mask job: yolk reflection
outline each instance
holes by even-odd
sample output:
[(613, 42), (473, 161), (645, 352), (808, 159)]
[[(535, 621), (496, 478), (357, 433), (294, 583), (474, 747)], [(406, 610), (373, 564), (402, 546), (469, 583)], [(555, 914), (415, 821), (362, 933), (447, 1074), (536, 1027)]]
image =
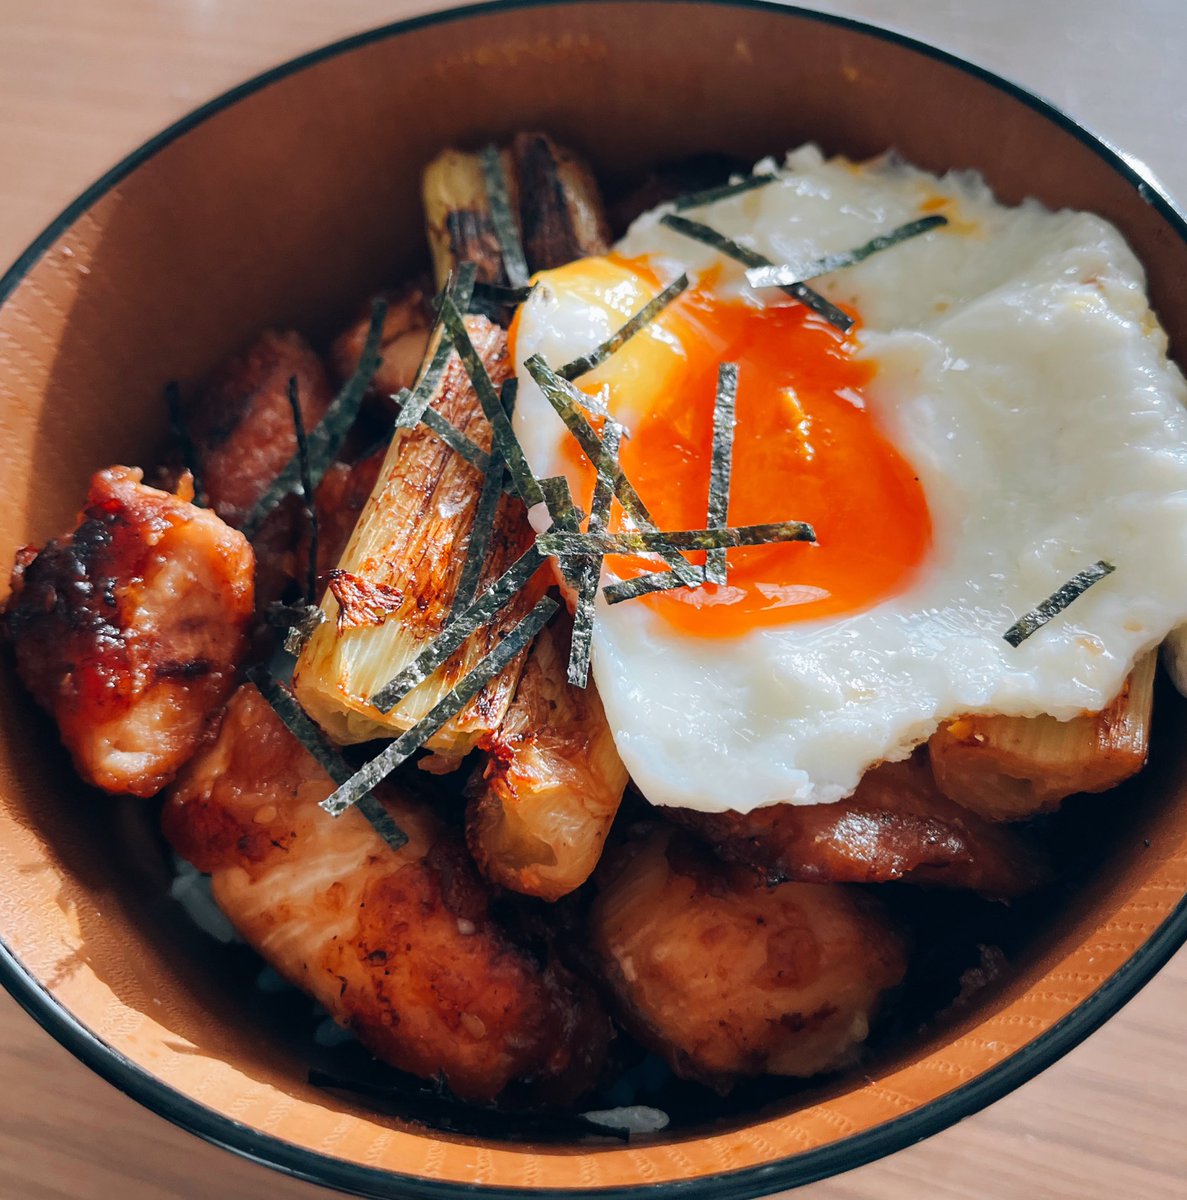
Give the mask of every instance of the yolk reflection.
[[(704, 278), (666, 310), (650, 337), (659, 347), (638, 346), (633, 361), (626, 347), (577, 385), (599, 397), (632, 434), (621, 448), (621, 463), (661, 530), (704, 527), (712, 445), (712, 416), (719, 363), (735, 361), (739, 369), (729, 511), (731, 526), (804, 519), (816, 528), (817, 544), (790, 543), (728, 550), (728, 583), (651, 594), (640, 600), (684, 633), (709, 637), (734, 636), (755, 628), (852, 613), (866, 608), (904, 588), (928, 551), (932, 529), (923, 490), (909, 465), (875, 427), (860, 394), (875, 372), (870, 362), (854, 358), (855, 343), (791, 298), (762, 306), (714, 298), (711, 279)], [(583, 480), (579, 502), (588, 510), (593, 484), (592, 468), (571, 438), (564, 444), (570, 476)], [(629, 268), (642, 282), (642, 304), (662, 286), (644, 262), (610, 259), (604, 266), (615, 274)], [(606, 565), (625, 579), (662, 566), (655, 561), (613, 556)], [(663, 351), (660, 379), (639, 370), (638, 355)], [(623, 519), (616, 503), (612, 528)]]

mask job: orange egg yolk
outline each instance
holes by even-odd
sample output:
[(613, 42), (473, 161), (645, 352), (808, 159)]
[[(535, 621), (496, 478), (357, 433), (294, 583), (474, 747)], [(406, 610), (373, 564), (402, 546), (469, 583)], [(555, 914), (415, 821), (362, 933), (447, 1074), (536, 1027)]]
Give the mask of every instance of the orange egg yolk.
[[(838, 616), (863, 610), (903, 589), (926, 556), (931, 540), (931, 523), (922, 487), (911, 467), (875, 425), (861, 395), (876, 371), (870, 360), (855, 357), (854, 329), (845, 335), (789, 296), (763, 305), (715, 297), (712, 278), (706, 275), (665, 310), (651, 335), (661, 340), (667, 352), (662, 386), (650, 392), (638, 372), (615, 370), (615, 356), (577, 383), (626, 425), (630, 435), (621, 446), (620, 463), (662, 531), (705, 527), (713, 435), (713, 413), (719, 363), (739, 364), (728, 516), (731, 526), (798, 520), (814, 526), (817, 543), (787, 543), (729, 549), (727, 583), (653, 593), (628, 603), (645, 603), (681, 632), (701, 637), (730, 637), (761, 627)], [(594, 479), (591, 465), (570, 437), (564, 448), (570, 476), (582, 479), (578, 501), (588, 511)], [(610, 556), (606, 566), (622, 579), (663, 568), (656, 560)], [(616, 269), (628, 268), (647, 283), (649, 297), (663, 286), (644, 262), (610, 259)], [(623, 515), (615, 502), (610, 528), (620, 527)]]

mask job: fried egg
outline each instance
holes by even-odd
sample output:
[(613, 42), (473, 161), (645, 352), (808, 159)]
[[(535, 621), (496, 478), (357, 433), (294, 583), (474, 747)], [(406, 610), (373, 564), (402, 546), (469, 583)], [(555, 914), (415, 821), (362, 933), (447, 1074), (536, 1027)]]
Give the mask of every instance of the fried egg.
[[(578, 382), (595, 423), (609, 415), (626, 429), (620, 460), (661, 530), (705, 526), (717, 365), (739, 364), (728, 521), (733, 525), (802, 519), (815, 526), (817, 542), (731, 548), (726, 584), (674, 589), (611, 605), (598, 593), (591, 666), (623, 762), (653, 804), (745, 812), (771, 803), (827, 803), (849, 795), (872, 764), (904, 758), (948, 717), (986, 713), (1068, 719), (1107, 706), (1135, 660), (1187, 616), (1187, 390), (1145, 296), (1143, 271), (1119, 233), (1100, 217), (1027, 203), (1002, 206), (975, 174), (930, 175), (891, 156), (860, 165), (805, 147), (788, 155), (774, 182), (683, 213), (779, 263), (801, 268), (930, 213), (948, 223), (811, 282), (855, 321), (845, 334), (779, 289), (750, 287), (743, 265), (661, 223), (664, 207), (640, 217), (611, 254), (540, 274), (511, 331), (519, 389), (514, 425), (535, 474), (567, 476), (578, 503), (588, 511), (594, 470), (523, 366), (535, 354), (555, 368), (591, 351), (683, 271), (692, 284), (648, 326)], [(1002, 635), (1017, 620), (1098, 559), (1117, 568), (1016, 648)], [(664, 564), (611, 556), (603, 562), (602, 585)], [(615, 504), (611, 524), (628, 523)]]

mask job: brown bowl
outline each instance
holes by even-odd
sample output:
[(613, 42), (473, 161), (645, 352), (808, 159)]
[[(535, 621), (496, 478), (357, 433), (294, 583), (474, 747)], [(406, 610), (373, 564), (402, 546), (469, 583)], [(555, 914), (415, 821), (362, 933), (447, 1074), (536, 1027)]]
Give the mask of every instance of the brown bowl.
[[(146, 144), (68, 207), (0, 281), (0, 425), (7, 500), (0, 515), (0, 560), (67, 527), (91, 472), (112, 462), (147, 462), (163, 438), (162, 381), (201, 376), (263, 327), (296, 325), (317, 338), (335, 329), (368, 290), (405, 275), (424, 259), (417, 192), (419, 169), (445, 143), (477, 143), (525, 127), (544, 127), (583, 150), (610, 179), (702, 150), (753, 158), (810, 140), (859, 158), (892, 146), (926, 168), (976, 167), (1007, 203), (1034, 194), (1050, 205), (1093, 209), (1120, 226), (1148, 268), (1153, 302), (1181, 355), (1187, 352), (1187, 227), (1167, 199), (1108, 147), (1036, 98), (947, 54), (855, 22), (747, 1), (577, 2), (461, 10), (378, 30), (303, 57), (227, 93)], [(1124, 803), (1101, 806), (1100, 860), (1081, 885), (1037, 917), (1008, 974), (968, 1011), (866, 1063), (860, 1072), (628, 1145), (437, 1131), (308, 1084), (305, 1048), (276, 1009), (248, 997), (253, 968), (200, 936), (168, 898), (169, 869), (150, 804), (97, 800), (74, 778), (52, 732), (5, 669), (0, 675), (0, 933), (0, 978), (35, 1018), (92, 1068), (142, 1102), (200, 1136), (288, 1172), (363, 1195), (579, 1194), (626, 1197), (645, 1184), (682, 1196), (751, 1197), (845, 1170), (928, 1135), (1004, 1094), (1065, 1052), (1125, 1003), (1187, 937), (1187, 749), (1172, 732)], [(1160, 733), (1182, 713), (1164, 696)]]

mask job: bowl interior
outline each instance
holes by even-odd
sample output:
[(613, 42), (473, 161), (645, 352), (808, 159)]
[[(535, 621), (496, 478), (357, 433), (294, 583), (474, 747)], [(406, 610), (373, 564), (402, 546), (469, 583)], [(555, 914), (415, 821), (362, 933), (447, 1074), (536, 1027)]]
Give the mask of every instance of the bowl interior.
[[(742, 3), (646, 2), (503, 7), (360, 39), (216, 106), (109, 180), (49, 236), (0, 309), (0, 452), (8, 500), (0, 513), (0, 560), (67, 527), (91, 471), (114, 462), (151, 462), (165, 430), (160, 387), (169, 378), (196, 380), (264, 327), (296, 327), (324, 341), (372, 288), (404, 278), (425, 260), (417, 187), (421, 168), (444, 144), (476, 145), (523, 128), (544, 128), (584, 152), (612, 187), (659, 163), (709, 151), (753, 159), (811, 140), (857, 159), (894, 147), (922, 167), (979, 169), (1006, 203), (1035, 195), (1050, 205), (1092, 209), (1119, 225), (1149, 270), (1151, 297), (1176, 348), (1187, 353), (1187, 244), (1170, 213), (1079, 133), (983, 75), (899, 41), (837, 21)], [(1090, 866), (1081, 885), (1036, 913), (1010, 974), (972, 1009), (865, 1065), (859, 1074), (773, 1096), (762, 1105), (629, 1147), (430, 1131), (347, 1096), (310, 1087), (304, 1025), (278, 1001), (246, 998), (255, 963), (200, 936), (168, 897), (170, 870), (151, 803), (100, 801), (75, 780), (50, 728), (5, 670), (0, 677), (0, 895), (6, 916), (0, 933), (22, 971), (59, 1006), (124, 1060), (127, 1087), (142, 1072), (176, 1090), (168, 1114), (237, 1148), (356, 1190), (384, 1192), (383, 1170), (420, 1179), (524, 1189), (615, 1188), (736, 1173), (732, 1194), (755, 1194), (849, 1166), (967, 1112), (977, 1081), (993, 1077), (980, 1102), (1045, 1061), (1044, 1039), (1148, 944), (1187, 892), (1186, 757), (1171, 728), (1183, 712), (1163, 696), (1156, 760), (1137, 785), (1092, 808), (1107, 854), (1072, 847)]]

